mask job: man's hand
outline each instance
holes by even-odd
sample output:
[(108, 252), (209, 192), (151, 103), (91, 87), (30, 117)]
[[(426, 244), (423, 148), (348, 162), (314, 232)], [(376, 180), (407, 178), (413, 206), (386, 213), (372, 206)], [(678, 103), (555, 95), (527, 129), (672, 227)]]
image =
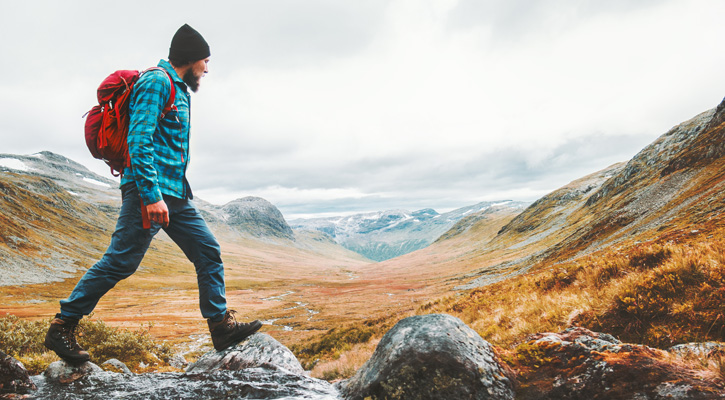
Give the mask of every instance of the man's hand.
[(160, 223), (164, 228), (168, 227), (169, 223), (169, 213), (168, 208), (165, 202), (162, 200), (155, 203), (146, 206), (148, 213), (150, 221)]

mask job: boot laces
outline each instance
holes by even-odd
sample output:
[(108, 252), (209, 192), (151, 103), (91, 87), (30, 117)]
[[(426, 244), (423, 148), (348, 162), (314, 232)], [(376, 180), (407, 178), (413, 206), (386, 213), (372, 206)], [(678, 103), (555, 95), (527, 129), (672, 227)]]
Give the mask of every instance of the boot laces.
[(229, 316), (227, 323), (227, 324), (232, 325), (236, 325), (237, 323), (235, 316), (237, 313), (235, 310), (227, 310), (227, 312)]
[(79, 328), (79, 325), (75, 325), (68, 327), (63, 327), (66, 329), (61, 329), (61, 336), (63, 340), (68, 346), (70, 350), (82, 349), (78, 343), (76, 339), (76, 332), (80, 330), (79, 335), (82, 335), (82, 328)]

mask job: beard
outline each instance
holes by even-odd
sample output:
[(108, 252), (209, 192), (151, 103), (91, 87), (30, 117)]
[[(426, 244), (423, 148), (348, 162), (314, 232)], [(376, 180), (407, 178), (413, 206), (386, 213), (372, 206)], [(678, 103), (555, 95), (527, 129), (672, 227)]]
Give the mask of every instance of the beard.
[(198, 91), (200, 84), (200, 77), (196, 77), (193, 72), (191, 68), (189, 68), (184, 74), (182, 78), (182, 79), (192, 91), (192, 92), (196, 93)]

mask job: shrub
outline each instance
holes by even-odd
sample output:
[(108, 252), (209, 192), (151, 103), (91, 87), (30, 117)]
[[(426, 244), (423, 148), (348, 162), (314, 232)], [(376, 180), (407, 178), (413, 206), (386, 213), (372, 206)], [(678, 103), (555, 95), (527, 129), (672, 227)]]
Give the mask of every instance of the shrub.
[(602, 288), (613, 279), (621, 277), (626, 273), (626, 269), (619, 260), (604, 260), (602, 265), (593, 265), (588, 268), (590, 268), (589, 277), (590, 275), (589, 283), (595, 288)]
[(554, 289), (562, 289), (567, 287), (574, 283), (577, 280), (578, 272), (583, 268), (577, 264), (569, 266), (558, 268), (547, 272), (543, 274), (535, 281), (535, 285), (540, 289), (544, 291), (548, 291)]
[(20, 320), (17, 316), (9, 315), (0, 319), (0, 349), (13, 356), (34, 353), (42, 353), (47, 351), (43, 344), (46, 333), (49, 325), (49, 321), (32, 321)]
[(613, 287), (610, 303), (582, 315), (579, 322), (590, 329), (604, 331), (617, 335), (622, 339), (657, 347), (665, 347), (690, 341), (723, 340), (725, 335), (725, 318), (721, 307), (725, 299), (725, 282), (723, 278), (722, 249), (708, 244), (663, 248), (653, 247), (645, 251), (637, 250), (630, 259), (631, 268), (635, 268), (622, 284)]
[[(157, 343), (149, 333), (152, 326), (142, 327), (135, 331), (110, 327), (100, 320), (84, 319), (80, 323), (77, 332), (78, 343), (91, 354), (91, 361), (99, 364), (111, 358), (115, 358), (127, 364), (129, 368), (139, 370), (141, 361), (147, 364), (167, 364), (169, 359), (172, 355), (172, 348), (167, 343)], [(0, 349), (22, 362), (30, 374), (38, 374), (44, 371), (50, 363), (58, 360), (54, 353), (47, 350), (43, 343), (51, 320), (27, 321), (12, 315), (0, 318)]]
[(166, 343), (157, 343), (150, 335), (151, 325), (133, 331), (111, 327), (100, 320), (96, 321), (88, 319), (82, 319), (80, 325), (81, 331), (77, 341), (90, 353), (91, 359), (103, 362), (111, 358), (115, 358), (125, 363), (131, 368), (138, 368), (141, 363), (151, 364), (160, 362), (167, 363), (173, 354), (171, 347)]
[(669, 248), (666, 248), (659, 245), (654, 245), (643, 249), (642, 247), (634, 249), (630, 255), (630, 259), (629, 263), (631, 267), (639, 269), (651, 269), (660, 265), (671, 256), (672, 252)]

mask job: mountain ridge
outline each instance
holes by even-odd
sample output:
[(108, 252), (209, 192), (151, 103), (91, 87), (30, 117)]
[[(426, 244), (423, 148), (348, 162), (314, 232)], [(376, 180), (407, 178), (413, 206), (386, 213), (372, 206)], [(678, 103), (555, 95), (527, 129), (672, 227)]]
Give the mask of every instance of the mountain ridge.
[(430, 208), (411, 211), (399, 209), (355, 214), (344, 216), (291, 220), (290, 224), (296, 230), (314, 230), (328, 234), (342, 246), (359, 253), (374, 261), (385, 261), (424, 248), (437, 240), (459, 221), (467, 216), (490, 212), (506, 212), (513, 214), (520, 212), (528, 203), (506, 200), (502, 201), (483, 202), (463, 207), (441, 214)]

